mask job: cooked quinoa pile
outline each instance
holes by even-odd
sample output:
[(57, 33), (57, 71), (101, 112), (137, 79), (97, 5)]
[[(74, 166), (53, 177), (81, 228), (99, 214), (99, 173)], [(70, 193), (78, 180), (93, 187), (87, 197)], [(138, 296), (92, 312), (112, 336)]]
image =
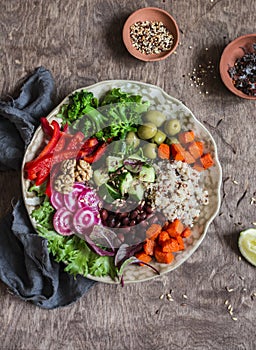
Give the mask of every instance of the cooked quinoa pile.
[(148, 195), (155, 207), (165, 215), (166, 219), (172, 221), (177, 218), (181, 220), (184, 225), (192, 227), (195, 220), (200, 216), (200, 206), (208, 204), (208, 191), (203, 190), (199, 185), (200, 173), (192, 168), (186, 163), (179, 161), (175, 161), (171, 163), (168, 161), (162, 161), (154, 165), (156, 170), (157, 177), (156, 181), (149, 190)]

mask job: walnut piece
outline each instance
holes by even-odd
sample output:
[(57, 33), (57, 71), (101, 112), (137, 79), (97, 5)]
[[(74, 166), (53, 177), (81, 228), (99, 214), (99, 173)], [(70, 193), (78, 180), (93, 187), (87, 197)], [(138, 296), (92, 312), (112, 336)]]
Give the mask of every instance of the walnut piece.
[(70, 159), (66, 160), (64, 160), (61, 164), (61, 171), (62, 171), (57, 177), (54, 182), (54, 186), (55, 190), (64, 194), (70, 193), (72, 191), (74, 182), (75, 182), (75, 170), (76, 160)]
[(80, 182), (85, 182), (91, 179), (92, 177), (92, 170), (91, 165), (87, 162), (83, 160), (79, 160), (76, 165), (75, 172), (75, 181)]

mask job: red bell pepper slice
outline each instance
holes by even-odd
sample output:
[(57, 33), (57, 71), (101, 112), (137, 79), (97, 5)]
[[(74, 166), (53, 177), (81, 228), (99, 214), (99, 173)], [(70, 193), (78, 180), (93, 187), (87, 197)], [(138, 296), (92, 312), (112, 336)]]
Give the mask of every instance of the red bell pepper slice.
[(43, 117), (39, 120), (41, 121), (41, 126), (44, 133), (46, 135), (50, 137), (52, 137), (53, 133), (53, 129), (50, 124), (47, 118)]
[(89, 155), (85, 155), (81, 153), (80, 152), (79, 158), (82, 159), (91, 164), (97, 161), (101, 158), (105, 151), (107, 147), (107, 143), (104, 143), (100, 145), (93, 153)]

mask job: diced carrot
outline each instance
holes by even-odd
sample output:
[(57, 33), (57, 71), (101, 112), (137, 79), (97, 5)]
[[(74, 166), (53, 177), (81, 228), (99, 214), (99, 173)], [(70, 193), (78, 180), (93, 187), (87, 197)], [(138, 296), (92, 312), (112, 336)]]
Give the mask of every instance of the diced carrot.
[(201, 148), (199, 148), (198, 143), (200, 142), (192, 142), (190, 145), (189, 143), (188, 150), (192, 156), (193, 156), (195, 160), (196, 159), (200, 158), (202, 154), (201, 152)]
[(184, 250), (184, 242), (182, 237), (181, 236), (177, 236), (176, 239), (178, 243), (179, 247), (179, 250)]
[(210, 153), (207, 153), (203, 155), (200, 159), (201, 162), (204, 168), (207, 169), (211, 167), (214, 163), (214, 162)]
[(179, 245), (176, 239), (170, 238), (172, 239), (168, 239), (170, 240), (164, 242), (162, 246), (162, 251), (165, 252), (175, 252), (179, 251)]
[(181, 237), (186, 238), (188, 238), (191, 234), (192, 233), (190, 228), (188, 227), (184, 229), (181, 235)]
[(161, 232), (158, 237), (158, 243), (162, 246), (166, 241), (170, 239), (170, 237), (167, 231), (161, 231)]
[(191, 164), (195, 163), (195, 158), (189, 153), (191, 152), (185, 151), (184, 154), (184, 160), (187, 164)]
[(200, 172), (205, 170), (201, 163), (201, 161), (197, 161), (193, 166), (193, 169), (198, 170), (196, 171)]
[[(135, 254), (136, 257), (143, 262), (148, 263), (152, 260), (151, 256), (148, 255), (144, 252), (139, 252)], [(141, 265), (143, 265), (142, 263)]]
[(179, 141), (183, 144), (186, 144), (191, 142), (194, 141), (195, 137), (195, 135), (193, 131), (191, 130), (189, 131), (187, 131), (179, 134), (178, 137)]
[(196, 144), (199, 150), (200, 154), (200, 156), (202, 156), (204, 152), (204, 143), (201, 141), (195, 141)]
[(176, 236), (181, 234), (183, 232), (184, 228), (184, 227), (182, 223), (179, 219), (175, 219), (173, 222), (169, 223), (167, 229), (166, 229), (170, 236), (175, 238)]
[(147, 229), (146, 233), (146, 237), (150, 239), (154, 240), (158, 237), (159, 233), (163, 230), (162, 229), (161, 225), (157, 224), (153, 224)]
[(174, 144), (171, 144), (171, 153), (174, 159), (174, 160), (179, 161), (184, 161), (185, 158), (184, 157), (185, 149), (178, 143)]
[(147, 255), (151, 255), (150, 256), (154, 254), (154, 249), (156, 244), (154, 240), (150, 239), (147, 238), (144, 243), (143, 247), (144, 251)]
[(169, 159), (170, 157), (170, 146), (166, 144), (163, 143), (159, 145), (158, 150), (158, 154), (159, 158), (164, 159)]
[(161, 248), (162, 247), (157, 246), (155, 249), (154, 255), (156, 260), (160, 263), (169, 264), (173, 261), (174, 257), (174, 255), (170, 252), (163, 252)]

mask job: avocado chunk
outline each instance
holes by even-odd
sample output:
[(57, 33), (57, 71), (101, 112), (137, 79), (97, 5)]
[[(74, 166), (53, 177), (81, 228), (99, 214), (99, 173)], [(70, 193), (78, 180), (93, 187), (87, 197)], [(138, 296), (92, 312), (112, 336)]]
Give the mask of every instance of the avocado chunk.
[(108, 156), (106, 159), (106, 164), (109, 172), (115, 172), (117, 170), (122, 167), (123, 163), (123, 159), (120, 157), (112, 156)]
[(104, 169), (96, 169), (93, 173), (93, 179), (96, 185), (99, 186), (100, 186), (105, 183), (109, 180), (109, 176), (106, 168)]
[(140, 181), (147, 182), (154, 182), (155, 180), (155, 171), (153, 167), (152, 166), (144, 165), (143, 165), (141, 170), (139, 174), (139, 177)]

